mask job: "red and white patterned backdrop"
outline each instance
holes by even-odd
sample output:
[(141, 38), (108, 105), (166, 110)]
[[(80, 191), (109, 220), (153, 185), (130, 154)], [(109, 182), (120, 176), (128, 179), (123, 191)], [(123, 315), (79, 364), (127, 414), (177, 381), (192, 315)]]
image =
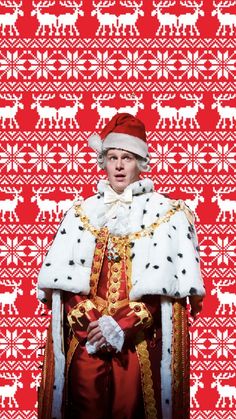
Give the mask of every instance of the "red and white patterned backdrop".
[(37, 389), (49, 315), (36, 298), (36, 280), (40, 266), (63, 214), (78, 193), (86, 197), (95, 191), (97, 180), (106, 174), (97, 168), (95, 154), (87, 145), (87, 138), (94, 131), (99, 131), (114, 113), (121, 108), (136, 115), (146, 123), (151, 155), (152, 176), (158, 189), (187, 200), (191, 208), (196, 211), (203, 270), (207, 292), (203, 313), (191, 327), (191, 419), (235, 419), (236, 393), (235, 359), (236, 350), (235, 293), (235, 268), (236, 259), (235, 236), (236, 103), (235, 77), (236, 73), (236, 1), (165, 0), (161, 1), (119, 0), (114, 1), (60, 0), (40, 1), (0, 0), (0, 211), (1, 219), (0, 258), (1, 262), (0, 303), (0, 419), (37, 419)]

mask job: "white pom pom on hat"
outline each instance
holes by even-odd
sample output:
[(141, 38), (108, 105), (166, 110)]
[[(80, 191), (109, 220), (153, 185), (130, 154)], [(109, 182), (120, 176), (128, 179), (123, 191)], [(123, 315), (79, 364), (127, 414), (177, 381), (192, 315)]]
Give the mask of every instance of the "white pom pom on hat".
[(133, 153), (143, 158), (148, 158), (148, 151), (146, 139), (146, 135), (145, 126), (142, 121), (130, 114), (126, 113), (117, 113), (107, 124), (100, 133), (100, 137), (97, 133), (89, 137), (88, 142), (89, 146), (99, 153), (106, 150), (113, 148), (122, 149)]

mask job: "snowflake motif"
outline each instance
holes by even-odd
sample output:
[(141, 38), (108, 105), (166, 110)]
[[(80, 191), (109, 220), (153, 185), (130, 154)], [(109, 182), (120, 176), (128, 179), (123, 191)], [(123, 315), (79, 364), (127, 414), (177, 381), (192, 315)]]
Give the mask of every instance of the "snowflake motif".
[(7, 237), (5, 242), (1, 241), (0, 246), (0, 257), (2, 258), (1, 262), (2, 264), (5, 260), (7, 263), (7, 265), (13, 264), (18, 265), (18, 262), (23, 262), (23, 264), (26, 264), (24, 260), (27, 256), (25, 252), (26, 248), (26, 245), (22, 244), (22, 240), (20, 242), (18, 237), (12, 238)]
[(20, 333), (16, 330), (15, 329), (12, 333), (8, 330), (6, 330), (5, 336), (1, 331), (0, 334), (0, 352), (1, 358), (4, 354), (7, 358), (12, 357), (16, 358), (20, 355), (24, 357), (26, 357), (24, 353), (26, 349), (26, 337), (22, 337), (25, 332), (25, 330), (24, 330)]
[(59, 164), (63, 164), (62, 169), (63, 171), (65, 169), (68, 173), (72, 170), (76, 171), (80, 170), (84, 170), (85, 164), (86, 164), (86, 160), (84, 158), (86, 154), (87, 153), (80, 151), (84, 148), (80, 149), (78, 144), (72, 145), (68, 144), (63, 148), (63, 152), (58, 153), (60, 157)]
[(56, 71), (56, 69), (55, 65), (56, 59), (53, 59), (53, 54), (49, 56), (47, 50), (42, 53), (38, 51), (37, 51), (36, 55), (33, 56), (33, 59), (29, 59), (30, 64), (31, 64), (28, 70), (32, 71), (31, 78), (35, 77), (36, 74), (37, 79), (41, 78), (42, 77), (48, 79), (48, 75), (55, 77), (55, 74), (52, 72)]
[(7, 172), (8, 172), (12, 170), (16, 172), (17, 172), (20, 166), (23, 170), (23, 165), (27, 163), (26, 162), (25, 158), (26, 152), (22, 152), (23, 147), (19, 148), (18, 144), (13, 145), (7, 144), (5, 145), (1, 145), (0, 148), (0, 162), (1, 168), (2, 170), (6, 168)]
[(112, 58), (114, 54), (112, 54), (109, 56), (107, 50), (103, 53), (97, 51), (96, 55), (90, 51), (89, 52), (93, 58), (88, 59), (88, 62), (92, 65), (87, 69), (93, 73), (88, 76), (89, 79), (91, 79), (95, 76), (99, 79), (103, 77), (108, 80), (108, 76), (114, 77), (114, 73), (113, 73), (116, 69), (117, 68), (113, 65), (117, 60)]
[(43, 355), (42, 352), (42, 348), (44, 347), (47, 335), (47, 333), (46, 331), (42, 332), (38, 330), (37, 329), (35, 334), (30, 331), (29, 332), (31, 337), (27, 337), (27, 342), (29, 343), (27, 346), (27, 350), (31, 352), (29, 353), (28, 353), (27, 357), (30, 358), (33, 356), (37, 356), (36, 357)]
[(186, 75), (188, 79), (193, 78), (199, 79), (199, 75), (200, 75), (204, 77), (204, 73), (207, 69), (205, 65), (207, 60), (204, 58), (204, 52), (203, 54), (199, 56), (199, 51), (192, 53), (189, 51), (187, 51), (187, 56), (183, 54), (182, 54), (184, 58), (179, 60), (181, 65), (180, 66), (179, 70), (181, 71), (181, 78)]
[(209, 153), (210, 157), (211, 155), (211, 161), (210, 159), (209, 163), (213, 164), (212, 170), (218, 169), (217, 170), (218, 172), (224, 169), (227, 173), (230, 169), (234, 171), (236, 167), (235, 168), (236, 162), (236, 152), (233, 151), (235, 147), (233, 145), (233, 147), (229, 149), (229, 144), (222, 145), (218, 144), (216, 149), (211, 145), (214, 151)]
[(40, 239), (38, 236), (36, 239), (36, 242), (32, 240), (33, 244), (32, 245), (28, 245), (29, 250), (28, 258), (33, 258), (31, 259), (30, 260), (31, 265), (32, 264), (36, 262), (37, 265), (41, 265), (45, 257), (45, 249), (47, 249), (49, 245), (49, 242), (47, 237), (43, 239)]
[(153, 166), (153, 169), (156, 168), (158, 173), (161, 170), (168, 172), (170, 168), (174, 170), (174, 166), (176, 163), (175, 157), (177, 153), (173, 151), (171, 151), (175, 148), (170, 146), (171, 145), (166, 144), (163, 146), (159, 144), (158, 143), (155, 149), (152, 147), (153, 151), (150, 152), (150, 156), (151, 158), (150, 162)]
[(211, 254), (210, 252), (209, 257), (212, 257), (210, 264), (213, 264), (216, 260), (218, 265), (222, 264), (228, 265), (230, 261), (234, 264), (235, 264), (236, 249), (234, 244), (233, 243), (234, 238), (230, 243), (228, 237), (222, 239), (219, 237), (217, 237), (217, 241), (212, 243), (215, 243), (209, 246), (211, 250)]
[(206, 358), (206, 354), (205, 353), (206, 349), (206, 345), (205, 344), (207, 340), (207, 338), (202, 337), (205, 333), (205, 331), (204, 330), (201, 334), (198, 330), (194, 330), (192, 333), (190, 330), (190, 356), (192, 356), (196, 358), (198, 358), (200, 354), (205, 358)]
[(163, 53), (158, 51), (156, 55), (152, 54), (153, 59), (148, 59), (151, 64), (151, 65), (148, 70), (153, 72), (151, 76), (148, 78), (152, 78), (155, 74), (158, 80), (159, 79), (163, 77), (163, 78), (168, 79), (170, 75), (171, 76), (175, 77), (174, 73), (177, 70), (175, 66), (177, 60), (173, 58), (174, 54), (170, 54), (170, 56), (168, 51), (163, 52)]
[(147, 69), (144, 64), (146, 63), (147, 59), (142, 58), (144, 54), (139, 55), (138, 51), (137, 51), (133, 53), (128, 51), (126, 57), (123, 53), (122, 56), (125, 58), (119, 60), (121, 64), (119, 70), (124, 72), (121, 76), (122, 78), (126, 73), (127, 75), (128, 80), (129, 79), (133, 77), (138, 80), (139, 75), (144, 78), (144, 74), (143, 71), (147, 70)]
[(234, 332), (232, 332), (229, 336), (229, 331), (227, 330), (223, 331), (217, 330), (216, 335), (211, 332), (209, 333), (211, 333), (213, 337), (207, 339), (210, 341), (210, 345), (208, 348), (211, 352), (211, 357), (217, 356), (217, 358), (223, 357), (228, 358), (230, 354), (231, 356), (235, 357), (236, 353), (236, 338), (232, 336)]
[(56, 162), (55, 157), (56, 153), (51, 150), (54, 148), (49, 148), (48, 144), (42, 145), (37, 144), (35, 149), (33, 149), (33, 151), (28, 153), (30, 157), (29, 164), (33, 165), (31, 169), (32, 170), (36, 169), (38, 173), (41, 170), (47, 172), (49, 168), (54, 169), (53, 163), (55, 165)]
[(23, 76), (22, 72), (26, 71), (26, 69), (25, 65), (26, 59), (22, 58), (24, 54), (24, 53), (18, 55), (18, 51), (11, 52), (7, 51), (5, 56), (3, 52), (0, 52), (0, 77), (2, 77), (6, 75), (7, 79), (11, 78), (12, 77), (16, 79), (18, 79), (19, 75)]
[(58, 60), (61, 65), (60, 66), (58, 70), (58, 71), (62, 71), (62, 73), (59, 77), (60, 79), (64, 77), (65, 73), (67, 77), (67, 79), (73, 78), (78, 79), (79, 75), (83, 77), (84, 77), (84, 73), (86, 70), (86, 66), (85, 68), (84, 64), (86, 60), (82, 58), (85, 54), (79, 55), (78, 51), (76, 51), (72, 53), (68, 51), (67, 51), (66, 55), (61, 52), (59, 53), (64, 57)]
[(187, 167), (187, 171), (189, 172), (192, 170), (198, 172), (200, 168), (204, 169), (204, 164), (206, 164), (206, 160), (205, 157), (207, 153), (203, 151), (203, 147), (199, 149), (199, 144), (192, 145), (188, 144), (187, 145), (187, 149), (184, 149), (182, 145), (181, 144), (181, 148), (185, 150), (184, 151), (179, 153), (181, 157), (180, 161), (179, 163), (184, 165), (184, 167)]
[(229, 76), (235, 77), (236, 71), (236, 58), (232, 58), (235, 57), (235, 53), (229, 56), (229, 51), (227, 51), (223, 53), (219, 51), (217, 51), (217, 55), (215, 55), (213, 59), (208, 60), (210, 61), (211, 65), (209, 69), (210, 70), (212, 71), (211, 78), (215, 76), (216, 74), (218, 79), (223, 78), (223, 77), (227, 79), (229, 78)]

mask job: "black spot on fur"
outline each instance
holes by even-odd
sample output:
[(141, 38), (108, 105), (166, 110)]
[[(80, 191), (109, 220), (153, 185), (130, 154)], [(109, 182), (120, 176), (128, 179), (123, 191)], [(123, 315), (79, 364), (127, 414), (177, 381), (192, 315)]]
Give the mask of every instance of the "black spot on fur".
[(178, 276), (176, 275), (173, 276), (177, 279), (178, 279)]
[(168, 236), (171, 240), (171, 235), (169, 234), (168, 235)]
[(167, 404), (169, 404), (169, 399), (166, 399), (165, 402)]
[(182, 271), (182, 274), (186, 274), (186, 270), (184, 268)]
[(64, 228), (62, 231), (61, 229), (61, 234), (66, 234), (66, 230)]
[(196, 257), (195, 260), (196, 258), (197, 263), (199, 263), (199, 258)]
[(83, 265), (85, 263), (85, 259), (80, 259), (81, 264)]
[(160, 215), (158, 212), (156, 215), (157, 219)]
[(144, 209), (143, 212), (143, 214), (146, 214), (147, 212), (148, 211)]
[(58, 280), (58, 278), (56, 278), (55, 277), (54, 282), (57, 282)]
[(163, 288), (162, 290), (164, 294), (167, 294), (167, 292), (166, 288)]
[(189, 232), (187, 235), (187, 238), (191, 240), (191, 236)]
[(72, 280), (72, 277), (68, 276), (67, 278), (68, 280)]
[(69, 265), (74, 265), (75, 264), (73, 260), (70, 260), (69, 263)]
[(177, 229), (176, 226), (173, 225), (172, 227), (175, 231)]
[(41, 303), (46, 303), (47, 302), (47, 298), (43, 298), (41, 301), (43, 302)]
[(145, 225), (141, 225), (141, 229), (144, 229), (145, 227)]
[(154, 265), (153, 268), (155, 269), (159, 269), (159, 266), (158, 265)]
[(100, 199), (102, 197), (99, 195), (97, 195), (97, 199)]
[(168, 352), (170, 355), (170, 348), (168, 348)]
[(131, 206), (129, 206), (129, 211), (131, 208)]
[(196, 246), (196, 250), (199, 252), (200, 251), (200, 247), (198, 246)]
[(153, 245), (156, 246), (157, 246), (157, 245), (156, 241)]
[(47, 267), (52, 265), (50, 264), (52, 263), (46, 263), (45, 266), (47, 266)]
[(167, 259), (168, 261), (173, 263), (172, 258), (169, 256), (167, 256)]
[(135, 257), (135, 253), (134, 253), (130, 256), (130, 260), (131, 260)]
[(53, 385), (53, 389), (56, 389), (56, 385)]
[(147, 197), (146, 202), (149, 202), (149, 198), (148, 199)]
[(79, 230), (83, 231), (85, 229), (81, 226), (77, 227), (79, 228)]
[(161, 202), (160, 205), (163, 205), (163, 202)]
[(176, 254), (181, 258), (183, 257), (183, 254), (181, 253)]
[(142, 190), (143, 193), (146, 192), (145, 186)]
[(77, 242), (80, 243), (81, 239), (78, 239)]
[(147, 269), (150, 265), (150, 263), (146, 264), (145, 268)]
[(196, 295), (197, 291), (196, 288), (192, 287), (192, 289), (191, 287), (189, 291), (190, 295)]
[(133, 248), (135, 244), (134, 242), (130, 242), (129, 246), (131, 247), (129, 248)]
[(174, 297), (179, 297), (180, 295), (181, 294), (177, 291), (174, 295), (176, 296)]

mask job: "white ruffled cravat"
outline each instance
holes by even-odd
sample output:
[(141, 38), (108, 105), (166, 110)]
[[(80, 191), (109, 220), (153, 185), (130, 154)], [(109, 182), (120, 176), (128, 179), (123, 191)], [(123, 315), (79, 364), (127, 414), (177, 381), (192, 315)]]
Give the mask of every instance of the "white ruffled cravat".
[(105, 189), (104, 196), (104, 203), (107, 204), (114, 204), (118, 202), (123, 203), (131, 203), (132, 201), (132, 189), (126, 189), (123, 193), (119, 194), (114, 191), (111, 187), (108, 187), (106, 191)]

